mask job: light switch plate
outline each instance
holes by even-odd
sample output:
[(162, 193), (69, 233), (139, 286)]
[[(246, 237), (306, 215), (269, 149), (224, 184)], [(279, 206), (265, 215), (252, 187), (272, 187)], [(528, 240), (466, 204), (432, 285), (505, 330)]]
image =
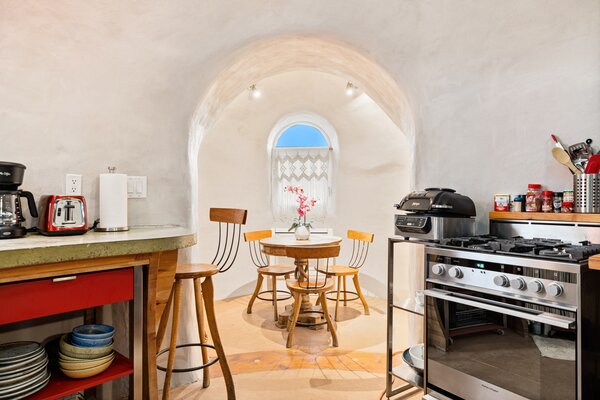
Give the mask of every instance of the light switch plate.
[(127, 186), (128, 198), (147, 198), (147, 176), (127, 176)]

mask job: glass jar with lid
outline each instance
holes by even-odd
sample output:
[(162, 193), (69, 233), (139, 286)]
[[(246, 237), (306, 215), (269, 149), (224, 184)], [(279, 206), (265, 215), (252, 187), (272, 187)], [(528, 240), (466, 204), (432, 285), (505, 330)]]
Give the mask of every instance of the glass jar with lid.
[(541, 196), (542, 204), (541, 208), (542, 212), (544, 212), (549, 213), (553, 211), (553, 192), (551, 191), (543, 191)]
[(542, 186), (539, 184), (528, 184), (528, 190), (526, 196), (526, 212), (540, 212), (542, 203), (541, 201), (542, 191)]

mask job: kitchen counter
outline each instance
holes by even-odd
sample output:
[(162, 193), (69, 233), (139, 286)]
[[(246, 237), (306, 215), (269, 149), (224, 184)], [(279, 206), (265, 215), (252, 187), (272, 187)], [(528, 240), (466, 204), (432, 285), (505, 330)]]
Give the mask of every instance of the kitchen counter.
[(133, 323), (134, 331), (140, 328), (143, 332), (134, 341), (134, 352), (140, 351), (134, 359), (134, 392), (134, 398), (157, 399), (156, 346), (156, 321), (167, 302), (177, 266), (178, 250), (195, 244), (195, 235), (193, 231), (179, 226), (141, 226), (133, 228), (126, 232), (89, 232), (83, 235), (50, 237), (32, 233), (23, 238), (0, 240), (0, 289), (6, 284), (6, 288), (24, 282), (39, 282), (44, 279), (85, 274), (89, 276), (96, 272), (115, 271), (132, 268), (141, 273), (139, 280), (139, 295), (135, 294), (134, 303), (139, 305), (143, 319)]
[(182, 248), (192, 246), (195, 242), (195, 236), (191, 230), (177, 226), (149, 226), (145, 227), (136, 227), (124, 232), (95, 232), (91, 231), (83, 235), (50, 237), (37, 234), (29, 234), (24, 238), (0, 240), (0, 269), (21, 266), (50, 263), (115, 256), (157, 252)]

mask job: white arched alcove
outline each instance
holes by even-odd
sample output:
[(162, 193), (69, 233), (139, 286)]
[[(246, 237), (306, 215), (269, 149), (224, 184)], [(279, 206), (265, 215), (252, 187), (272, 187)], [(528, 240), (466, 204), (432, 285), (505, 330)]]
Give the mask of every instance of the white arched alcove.
[[(295, 36), (260, 41), (241, 49), (231, 56), (227, 65), (217, 77), (200, 102), (191, 124), (188, 150), (192, 198), (190, 219), (193, 227), (199, 227), (199, 220), (206, 220), (204, 213), (211, 206), (228, 206), (220, 204), (204, 204), (200, 208), (200, 196), (204, 197), (198, 188), (199, 176), (198, 169), (201, 144), (220, 119), (230, 104), (244, 95), (249, 85), (280, 75), (297, 71), (310, 71), (332, 75), (343, 82), (352, 81), (360, 88), (360, 93), (352, 102), (352, 107), (356, 107), (365, 102), (375, 102), (383, 113), (377, 117), (388, 121), (398, 133), (391, 134), (390, 139), (395, 137), (398, 142), (402, 142), (406, 152), (403, 156), (410, 172), (404, 180), (411, 186), (414, 176), (412, 155), (414, 148), (414, 130), (413, 117), (406, 97), (396, 82), (379, 65), (351, 46), (334, 40), (315, 37), (301, 37)], [(227, 289), (216, 294), (220, 298), (243, 293), (251, 289), (253, 284), (247, 282), (234, 272), (229, 272), (224, 282), (215, 282), (218, 290), (220, 284), (227, 285)], [(183, 257), (195, 262), (211, 256), (212, 247), (204, 241), (210, 232), (203, 228), (199, 233), (199, 245)], [(282, 114), (275, 119), (269, 131), (265, 131), (263, 156), (268, 148), (268, 135), (274, 132), (278, 122), (285, 124), (287, 114)], [(184, 340), (197, 336), (194, 324), (186, 324), (179, 333)], [(400, 199), (386, 199), (384, 206), (377, 206), (392, 215), (391, 204)], [(378, 173), (383, 166), (374, 161), (369, 165), (370, 173)], [(193, 311), (185, 307), (182, 318), (192, 320)], [(377, 245), (385, 248), (385, 234), (378, 234)], [(383, 217), (380, 221), (391, 229), (393, 225), (391, 218)], [(253, 170), (267, 175), (267, 168), (259, 166), (252, 166)], [(218, 165), (210, 165), (216, 175), (220, 173)], [(318, 115), (318, 110), (306, 110), (302, 112)], [(335, 232), (341, 236), (346, 236), (341, 228)], [(380, 280), (374, 281), (381, 291), (382, 285)], [(245, 263), (241, 262), (240, 267), (249, 268)], [(354, 145), (353, 151), (358, 151), (359, 145)], [(332, 126), (330, 131), (336, 132), (337, 127)], [(396, 185), (391, 178), (388, 185)], [(246, 230), (258, 228), (251, 225)], [(370, 286), (367, 276), (365, 286)], [(336, 134), (330, 140), (338, 140)], [(257, 218), (254, 213), (249, 219)], [(247, 251), (243, 246), (240, 252)], [(240, 185), (245, 182), (236, 180)], [(188, 380), (182, 375), (181, 380)], [(356, 221), (346, 221), (350, 224)]]
[[(413, 115), (407, 97), (396, 82), (383, 68), (360, 51), (347, 44), (334, 39), (311, 36), (287, 36), (258, 41), (243, 48), (232, 54), (225, 66), (201, 99), (191, 122), (188, 150), (192, 199), (190, 219), (193, 227), (197, 227), (198, 215), (198, 178), (197, 163), (199, 147), (204, 136), (217, 120), (223, 110), (240, 92), (244, 88), (267, 77), (290, 71), (301, 70), (319, 71), (342, 77), (353, 82), (379, 106), (408, 138), (411, 148), (414, 148), (414, 137), (415, 131)], [(414, 180), (414, 172), (411, 176), (411, 187)]]

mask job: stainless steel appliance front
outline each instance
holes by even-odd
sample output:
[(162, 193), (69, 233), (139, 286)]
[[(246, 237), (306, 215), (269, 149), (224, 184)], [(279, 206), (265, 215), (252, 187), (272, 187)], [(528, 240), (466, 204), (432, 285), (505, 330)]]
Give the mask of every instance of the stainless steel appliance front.
[[(553, 400), (581, 399), (578, 389), (578, 354), (580, 350), (580, 332), (578, 315), (579, 282), (578, 265), (435, 248), (426, 248), (427, 265), (426, 366), (426, 382), (430, 392), (439, 393), (450, 399), (470, 399), (509, 400), (514, 399)], [(539, 292), (516, 288), (510, 285), (511, 280), (522, 279), (527, 286), (540, 277), (543, 289)], [(548, 288), (552, 283), (562, 288), (560, 294)], [(506, 275), (507, 285), (500, 279), (493, 279)]]

